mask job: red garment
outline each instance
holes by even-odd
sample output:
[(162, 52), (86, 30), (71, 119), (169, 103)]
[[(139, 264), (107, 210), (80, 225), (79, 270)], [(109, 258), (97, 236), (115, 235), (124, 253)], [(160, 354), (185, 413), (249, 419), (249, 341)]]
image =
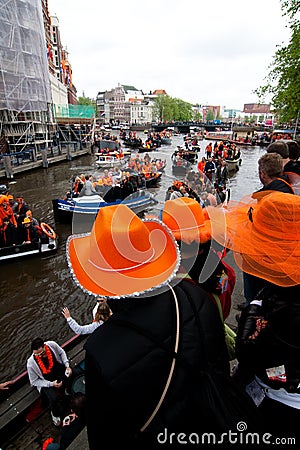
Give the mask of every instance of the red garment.
[(229, 265), (222, 259), (222, 264), (224, 265), (226, 273), (228, 277), (228, 286), (227, 290), (223, 293), (219, 295), (220, 300), (222, 308), (223, 316), (224, 320), (228, 317), (231, 309), (232, 301), (232, 294), (235, 286), (236, 280), (236, 275), (234, 269)]
[(199, 161), (197, 167), (199, 172), (203, 173), (206, 162), (205, 160), (205, 162)]

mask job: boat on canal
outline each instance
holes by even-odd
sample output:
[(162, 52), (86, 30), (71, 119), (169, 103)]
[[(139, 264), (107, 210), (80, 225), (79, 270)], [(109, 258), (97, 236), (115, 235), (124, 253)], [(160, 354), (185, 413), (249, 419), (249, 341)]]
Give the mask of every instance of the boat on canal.
[[(48, 403), (46, 399), (40, 395), (36, 387), (32, 387), (29, 382), (28, 372), (26, 370), (15, 378), (9, 386), (9, 389), (0, 391), (0, 436), (1, 448), (10, 449), (41, 449), (44, 441), (51, 436), (58, 443), (60, 434), (60, 428), (54, 426), (52, 422)], [(67, 353), (72, 368), (76, 368), (77, 375), (74, 379), (72, 387), (72, 392), (82, 392), (82, 381), (84, 377), (84, 351), (83, 346), (88, 336), (80, 335), (75, 335), (61, 345)], [(68, 396), (62, 402), (63, 411), (69, 414)]]
[(95, 163), (97, 167), (102, 168), (106, 168), (117, 167), (121, 166), (125, 164), (127, 160), (127, 156), (131, 154), (130, 153), (129, 151), (128, 155), (120, 154), (111, 154), (105, 155), (101, 153), (95, 153), (96, 158)]
[(134, 169), (130, 168), (125, 168), (124, 171), (129, 174), (130, 174), (130, 177), (134, 177), (141, 180), (144, 185), (145, 188), (155, 187), (161, 179), (163, 171), (165, 166), (158, 170), (145, 171), (138, 172)]
[(171, 137), (165, 136), (166, 137), (161, 137), (161, 145), (172, 145), (172, 141)]
[(230, 173), (238, 171), (242, 163), (242, 159), (239, 155), (239, 157), (235, 159), (225, 159), (227, 166), (228, 170)]
[(39, 226), (40, 232), (41, 233), (37, 242), (27, 243), (18, 243), (14, 245), (2, 247), (0, 249), (0, 263), (5, 263), (31, 257), (46, 257), (52, 255), (56, 253), (58, 248), (58, 237), (55, 231), (48, 224), (41, 222)]
[(185, 176), (186, 175), (188, 171), (192, 169), (192, 164), (188, 160), (181, 158), (176, 158), (178, 159), (174, 159), (172, 163), (172, 172), (175, 177), (181, 176)]
[[(104, 207), (121, 204), (125, 204), (137, 214), (142, 212), (154, 205), (158, 202), (151, 193), (143, 189), (139, 189), (134, 192), (123, 199), (119, 198), (116, 198), (112, 201), (107, 201), (100, 195), (95, 195), (69, 198), (53, 199), (52, 202), (55, 221), (59, 223), (72, 223), (73, 219), (95, 218), (99, 210)], [(113, 199), (115, 196), (113, 187), (109, 191), (109, 197), (106, 193), (105, 197)]]
[(234, 145), (251, 146), (255, 146), (256, 144), (255, 140), (252, 140), (248, 133), (246, 136), (242, 136), (238, 137), (235, 139), (232, 138), (234, 132), (230, 131), (221, 131), (219, 132), (207, 132), (205, 135), (205, 139), (208, 140), (221, 141), (225, 143), (236, 144)]

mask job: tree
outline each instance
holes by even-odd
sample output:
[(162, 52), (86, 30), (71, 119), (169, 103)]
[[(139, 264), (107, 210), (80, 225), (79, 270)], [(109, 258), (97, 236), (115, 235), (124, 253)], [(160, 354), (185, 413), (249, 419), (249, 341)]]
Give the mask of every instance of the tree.
[(153, 116), (156, 120), (161, 122), (178, 121), (188, 121), (192, 119), (193, 113), (191, 104), (179, 99), (171, 97), (167, 95), (159, 95), (154, 99)]
[(215, 119), (213, 110), (209, 109), (206, 114), (206, 121), (211, 121)]
[(289, 121), (295, 119), (299, 116), (300, 94), (300, 21), (296, 16), (300, 9), (300, 4), (299, 0), (281, 0), (283, 15), (289, 17), (289, 26), (291, 30), (291, 36), (289, 42), (286, 46), (282, 46), (278, 48), (269, 67), (269, 72), (266, 78), (266, 84), (260, 87), (254, 91), (262, 102), (267, 94), (271, 95), (272, 108), (281, 121)]
[(82, 97), (78, 97), (78, 104), (81, 105), (90, 105), (95, 106), (96, 102), (95, 100), (88, 97), (86, 97), (85, 98), (84, 93)]
[(197, 122), (201, 122), (203, 117), (202, 116), (201, 112), (199, 111), (197, 111), (193, 113), (193, 121)]
[(153, 116), (157, 121), (162, 122), (164, 121), (164, 117), (167, 112), (170, 97), (169, 96), (160, 94), (154, 100), (153, 112)]

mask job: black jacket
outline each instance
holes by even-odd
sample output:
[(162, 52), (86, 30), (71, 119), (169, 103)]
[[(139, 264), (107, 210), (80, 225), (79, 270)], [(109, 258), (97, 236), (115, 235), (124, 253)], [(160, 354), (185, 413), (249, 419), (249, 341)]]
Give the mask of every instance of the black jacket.
[(280, 192), (294, 194), (293, 188), (289, 184), (287, 179), (282, 178), (277, 178), (261, 189), (251, 195), (254, 199), (256, 197), (256, 193), (258, 192), (258, 193), (271, 190), (280, 191)]
[[(201, 431), (205, 432), (215, 425), (213, 413), (207, 397), (200, 389), (205, 389), (206, 375), (202, 374), (208, 371), (221, 382), (229, 378), (229, 367), (223, 327), (217, 307), (201, 287), (188, 280), (183, 280), (174, 288), (178, 300), (180, 325), (178, 354), (176, 356), (174, 369), (166, 395), (153, 420), (143, 433), (138, 432), (154, 411), (165, 387), (171, 370), (176, 336), (176, 309), (173, 295), (170, 290), (147, 298), (116, 300), (109, 303), (115, 314), (91, 335), (85, 345), (86, 353), (86, 368), (87, 426), (90, 449), (111, 448), (113, 444), (140, 444), (143, 449), (145, 445), (154, 446), (158, 434), (167, 428), (169, 432)], [(120, 308), (119, 312), (113, 309), (113, 302)], [(106, 435), (108, 448), (102, 440)]]
[(223, 166), (218, 166), (216, 172), (216, 179), (219, 185), (222, 184), (226, 184), (227, 180), (228, 180), (229, 174), (227, 166), (224, 167), (223, 171), (221, 171), (222, 167)]
[[(269, 386), (275, 389), (284, 388), (289, 392), (295, 392), (300, 393), (300, 389), (297, 390), (300, 380), (300, 285), (286, 288), (269, 284), (257, 295), (257, 299), (262, 299), (262, 306), (250, 304), (248, 308), (243, 311), (238, 324), (238, 328), (236, 346), (236, 352), (239, 363), (239, 367), (242, 372), (248, 374), (248, 382), (256, 375)], [(267, 375), (266, 369), (280, 366), (285, 365), (286, 375), (286, 382), (270, 380)], [(248, 337), (254, 333), (256, 326), (257, 319), (261, 318), (266, 320), (266, 325), (254, 340), (249, 340)]]
[(290, 160), (284, 167), (284, 171), (285, 173), (288, 172), (296, 173), (296, 174), (300, 175), (300, 162), (298, 161)]

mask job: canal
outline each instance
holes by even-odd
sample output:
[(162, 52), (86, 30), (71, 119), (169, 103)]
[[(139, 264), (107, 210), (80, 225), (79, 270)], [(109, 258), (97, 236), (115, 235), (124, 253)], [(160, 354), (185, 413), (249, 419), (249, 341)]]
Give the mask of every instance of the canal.
[[(47, 340), (55, 340), (60, 344), (73, 335), (61, 313), (63, 305), (68, 306), (75, 319), (80, 323), (87, 323), (91, 320), (93, 307), (95, 303), (94, 299), (80, 290), (73, 282), (67, 264), (65, 246), (67, 238), (71, 233), (71, 225), (55, 224), (52, 209), (52, 199), (60, 197), (70, 188), (73, 175), (95, 173), (94, 156), (88, 155), (44, 169), (16, 176), (14, 184), (9, 184), (10, 193), (16, 196), (22, 194), (36, 218), (47, 223), (55, 229), (59, 237), (59, 248), (56, 255), (44, 259), (34, 258), (2, 265), (0, 273), (0, 375), (1, 381), (13, 378), (26, 369), (26, 361), (30, 354), (30, 346), (32, 339), (39, 336)], [(261, 187), (257, 171), (257, 162), (260, 156), (265, 153), (265, 149), (259, 147), (241, 148), (243, 161), (239, 171), (230, 178), (231, 198), (237, 200)], [(172, 146), (164, 146), (151, 153), (152, 157), (167, 159), (167, 166), (158, 187), (150, 189), (162, 206), (166, 191), (173, 181), (170, 157), (179, 144), (183, 146), (183, 135), (173, 137)], [(200, 141), (201, 149), (198, 158), (204, 157), (204, 150), (208, 141)], [(141, 133), (143, 141), (145, 136)]]

